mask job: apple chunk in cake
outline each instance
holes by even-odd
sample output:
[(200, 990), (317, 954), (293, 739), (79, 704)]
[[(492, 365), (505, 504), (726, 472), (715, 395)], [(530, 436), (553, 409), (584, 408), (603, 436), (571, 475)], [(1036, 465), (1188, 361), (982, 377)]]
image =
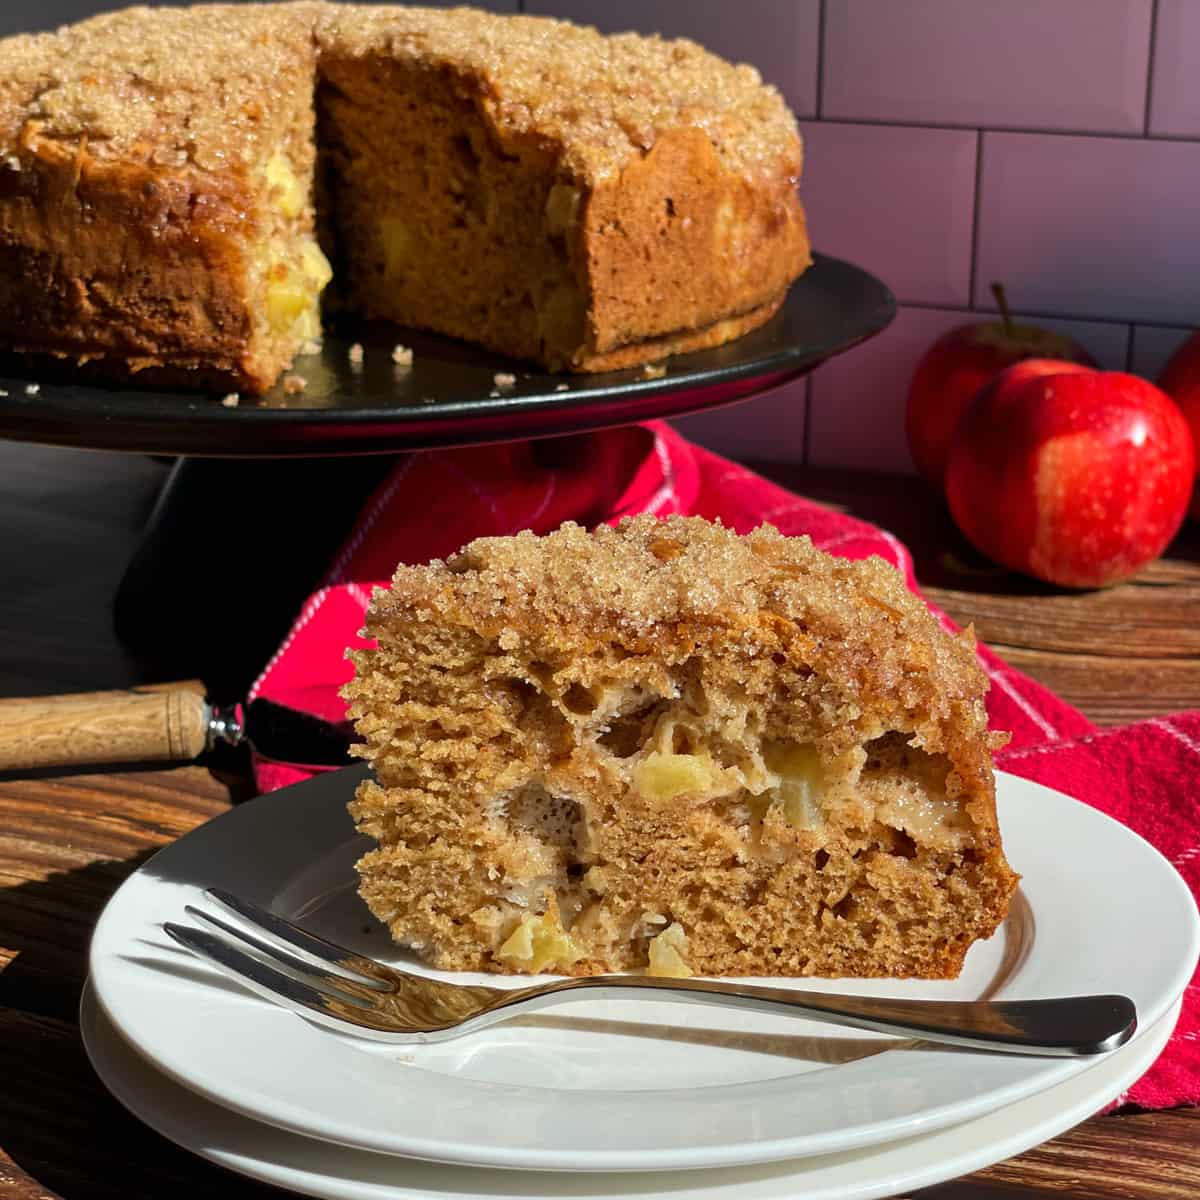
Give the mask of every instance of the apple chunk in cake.
[(641, 968), (656, 973), (952, 977), (969, 947), (1001, 922), (1017, 879), (1004, 858), (996, 822), (991, 750), (982, 701), (986, 685), (969, 634), (949, 637), (888, 564), (840, 560), (765, 526), (744, 537), (698, 518), (639, 518), (589, 533), (571, 524), (550, 535), (478, 539), (449, 561), (397, 569), (390, 591), (377, 591), (366, 625), (377, 646), (354, 655), (358, 673), (345, 692), (376, 779), (362, 784), (350, 807), (358, 828), (378, 843), (358, 864), (361, 896), (397, 940), (440, 968), (581, 974)]

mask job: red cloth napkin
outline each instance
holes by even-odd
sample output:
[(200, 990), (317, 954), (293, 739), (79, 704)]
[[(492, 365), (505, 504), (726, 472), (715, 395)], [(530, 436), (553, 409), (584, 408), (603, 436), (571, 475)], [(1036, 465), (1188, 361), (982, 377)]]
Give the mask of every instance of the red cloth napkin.
[[(884, 530), (799, 497), (744, 468), (685, 441), (666, 424), (653, 424), (548, 441), (411, 454), (403, 459), (366, 505), (321, 587), (309, 600), (250, 692), (337, 721), (345, 717), (338, 690), (353, 674), (344, 650), (368, 644), (358, 635), (373, 586), (388, 581), (397, 562), (420, 563), (452, 554), (473, 537), (552, 530), (568, 519), (590, 526), (637, 513), (701, 515), (743, 533), (767, 521), (786, 534), (808, 534), (818, 547), (854, 560), (876, 554), (898, 567), (916, 592), (911, 557), (899, 540)], [(987, 703), (992, 728), (1012, 731), (1012, 742), (996, 761), (1003, 769), (1043, 783), (1100, 808), (1150, 841), (1177, 867), (1196, 896), (1200, 885), (1200, 713), (1181, 714), (1099, 732), (1081, 713), (980, 645), (977, 656), (992, 683)], [(1200, 996), (1193, 978), (1174, 1037), (1154, 1067), (1121, 1099), (1151, 1109), (1200, 1101)], [(261, 790), (271, 790), (307, 777), (296, 768), (259, 760), (255, 767)], [(954, 623), (930, 605), (948, 630)]]

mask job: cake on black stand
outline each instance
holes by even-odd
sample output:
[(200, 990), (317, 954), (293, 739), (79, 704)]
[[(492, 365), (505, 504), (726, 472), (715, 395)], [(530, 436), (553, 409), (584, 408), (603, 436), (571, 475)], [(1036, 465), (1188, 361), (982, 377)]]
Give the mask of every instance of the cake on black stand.
[[(385, 325), (353, 324), (328, 330), (320, 355), (296, 361), (305, 390), (291, 393), (281, 384), (262, 397), (224, 404), (216, 397), (101, 387), (47, 378), (42, 368), (11, 359), (0, 365), (0, 436), (24, 441), (177, 457), (175, 464), (114, 601), (119, 637), (157, 677), (201, 676), (216, 699), (239, 699), (280, 640), (306, 595), (315, 588), (362, 505), (402, 452), (533, 438), (551, 463), (564, 435), (689, 413), (747, 399), (794, 379), (883, 329), (895, 314), (895, 301), (885, 285), (851, 264), (817, 254), (814, 264), (793, 286), (780, 312), (763, 327), (726, 346), (669, 359), (664, 374), (636, 369), (600, 375), (551, 375), (444, 338)], [(429, 499), (429, 520), (454, 499), (450, 491)], [(392, 360), (397, 344), (413, 350), (411, 365)]]

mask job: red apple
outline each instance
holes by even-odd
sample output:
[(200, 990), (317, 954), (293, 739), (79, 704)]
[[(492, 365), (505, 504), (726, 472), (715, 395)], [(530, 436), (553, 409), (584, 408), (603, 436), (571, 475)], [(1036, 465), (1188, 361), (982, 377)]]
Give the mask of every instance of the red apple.
[(1085, 349), (1072, 339), (1041, 328), (1013, 322), (1001, 287), (992, 285), (1002, 314), (1002, 320), (958, 326), (940, 337), (918, 363), (909, 390), (906, 417), (906, 433), (912, 460), (921, 474), (938, 486), (942, 485), (949, 446), (960, 416), (973, 396), (1000, 371), (1020, 361), (1033, 358), (1061, 360), (1095, 365)]
[(1197, 332), (1181, 345), (1172, 356), (1159, 379), (1159, 387), (1175, 400), (1189, 424), (1197, 453), (1197, 482), (1194, 488), (1189, 512), (1193, 519), (1200, 520), (1200, 332)]
[(1070, 364), (1029, 362), (1014, 366), (997, 377), (969, 403), (952, 441), (946, 469), (946, 495), (956, 524), (978, 550), (1004, 566), (1064, 587), (1091, 588), (1119, 582), (1162, 553), (1184, 518), (1196, 469), (1191, 435), (1178, 407), (1156, 386), (1129, 374), (1082, 369)]

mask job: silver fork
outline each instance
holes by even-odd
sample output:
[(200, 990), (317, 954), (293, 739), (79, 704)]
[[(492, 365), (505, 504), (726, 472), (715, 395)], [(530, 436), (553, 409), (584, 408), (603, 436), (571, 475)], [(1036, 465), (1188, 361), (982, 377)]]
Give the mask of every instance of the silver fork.
[(256, 993), (315, 1022), (362, 1038), (402, 1044), (439, 1042), (474, 1032), (522, 1011), (543, 1008), (584, 993), (601, 999), (624, 998), (634, 993), (760, 1012), (787, 1013), (817, 1021), (963, 1047), (1034, 1055), (1077, 1056), (1100, 1054), (1125, 1044), (1137, 1026), (1134, 1002), (1118, 994), (1010, 1001), (937, 1001), (840, 995), (695, 978), (673, 979), (628, 975), (575, 978), (513, 989), (456, 984), (408, 973), (347, 950), (222, 889), (208, 889), (205, 897), (236, 917), (236, 922), (189, 905), (186, 913), (224, 933), (167, 922), (162, 927), (178, 944), (216, 964)]

